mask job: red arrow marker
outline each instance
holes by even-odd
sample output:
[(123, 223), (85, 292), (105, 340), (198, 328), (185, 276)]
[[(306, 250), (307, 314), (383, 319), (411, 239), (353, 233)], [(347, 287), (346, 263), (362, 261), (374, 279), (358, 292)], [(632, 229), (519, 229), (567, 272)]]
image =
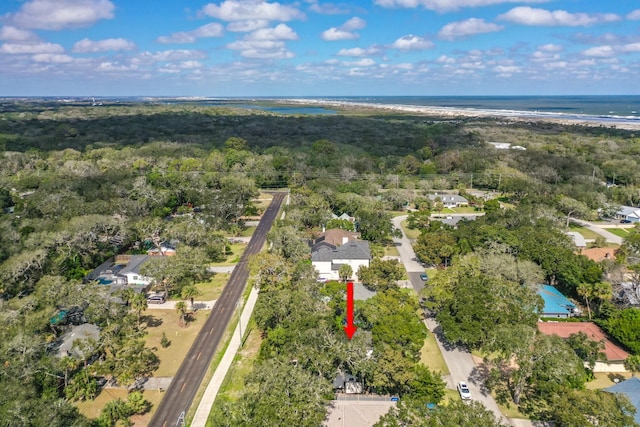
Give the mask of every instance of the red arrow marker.
[(344, 329), (348, 339), (351, 340), (353, 336), (357, 329), (357, 328), (353, 323), (353, 306), (354, 302), (353, 297), (353, 282), (347, 282), (347, 296), (346, 315), (346, 319), (347, 323)]

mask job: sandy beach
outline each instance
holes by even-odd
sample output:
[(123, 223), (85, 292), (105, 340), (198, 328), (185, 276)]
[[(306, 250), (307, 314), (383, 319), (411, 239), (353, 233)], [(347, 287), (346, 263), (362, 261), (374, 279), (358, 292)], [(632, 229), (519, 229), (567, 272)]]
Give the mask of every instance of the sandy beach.
[(568, 125), (579, 125), (597, 127), (607, 127), (631, 130), (640, 130), (640, 121), (637, 117), (603, 116), (541, 112), (489, 109), (457, 108), (419, 105), (391, 104), (386, 104), (315, 99), (296, 98), (274, 100), (279, 103), (293, 105), (310, 105), (341, 109), (373, 109), (391, 112), (397, 112), (429, 116), (436, 116), (449, 118), (462, 117), (472, 117), (491, 118), (517, 122), (547, 122)]

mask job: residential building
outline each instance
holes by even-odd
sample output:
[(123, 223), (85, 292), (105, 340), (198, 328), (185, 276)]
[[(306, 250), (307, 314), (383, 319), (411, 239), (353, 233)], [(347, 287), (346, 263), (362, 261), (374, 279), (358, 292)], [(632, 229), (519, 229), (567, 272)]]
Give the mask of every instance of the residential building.
[[(313, 267), (319, 272), (319, 279), (326, 280), (339, 280), (339, 270), (342, 265), (349, 265), (354, 276), (361, 266), (369, 267), (371, 259), (371, 253), (368, 241), (359, 240), (355, 238), (354, 233), (347, 232), (343, 230), (332, 229), (324, 233), (324, 235), (314, 241), (311, 250), (311, 259)], [(341, 244), (337, 244), (336, 239), (341, 236)]]
[(605, 389), (604, 391), (612, 393), (620, 393), (625, 395), (636, 409), (635, 418), (635, 423), (640, 424), (640, 379), (634, 376), (626, 380)]
[(616, 212), (615, 217), (621, 220), (626, 220), (634, 223), (640, 221), (640, 208), (636, 207), (626, 206), (621, 206), (619, 210)]
[(543, 310), (540, 314), (541, 317), (546, 317), (567, 318), (580, 313), (581, 312), (574, 303), (573, 303), (554, 287), (549, 285), (542, 285), (539, 290), (539, 295), (544, 299), (544, 306)]
[(468, 206), (469, 202), (466, 198), (457, 194), (443, 194), (436, 193), (432, 194), (429, 194), (428, 197), (433, 203), (437, 199), (439, 199), (445, 208), (453, 208), (465, 206)]

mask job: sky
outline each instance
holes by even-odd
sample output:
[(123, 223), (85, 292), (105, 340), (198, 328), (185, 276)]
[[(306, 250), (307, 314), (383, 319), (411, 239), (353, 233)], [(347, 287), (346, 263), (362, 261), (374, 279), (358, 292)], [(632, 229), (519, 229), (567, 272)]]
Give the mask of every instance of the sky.
[(498, 95), (601, 95), (640, 94), (640, 2), (635, 0), (367, 0), (344, 2), (317, 0), (280, 1), (258, 0), (201, 1), (197, 0), (0, 0), (0, 96), (192, 96), (215, 97), (287, 96), (437, 96)]

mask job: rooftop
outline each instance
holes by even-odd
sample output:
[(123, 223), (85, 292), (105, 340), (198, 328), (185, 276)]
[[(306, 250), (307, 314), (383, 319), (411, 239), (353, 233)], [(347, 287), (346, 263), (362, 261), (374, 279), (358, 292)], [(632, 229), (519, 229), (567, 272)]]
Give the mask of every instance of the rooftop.
[(357, 259), (371, 259), (371, 255), (368, 241), (350, 241), (340, 246), (336, 246), (321, 242), (321, 243), (314, 245), (311, 256), (312, 261), (318, 261), (322, 262), (348, 259), (352, 260)]
[(636, 409), (635, 422), (640, 424), (640, 379), (635, 376), (629, 379), (603, 390), (612, 393), (622, 393), (626, 395), (631, 403)]
[(618, 361), (625, 360), (630, 354), (609, 340), (600, 328), (594, 322), (538, 322), (538, 329), (543, 333), (547, 335), (557, 335), (563, 338), (568, 338), (571, 334), (575, 334), (579, 332), (585, 333), (591, 340), (598, 341), (604, 341), (605, 347), (604, 351), (608, 361)]
[(549, 285), (542, 285), (538, 293), (544, 299), (544, 304), (543, 315), (557, 315), (555, 314), (569, 315), (573, 313), (576, 306), (558, 290), (554, 287)]

